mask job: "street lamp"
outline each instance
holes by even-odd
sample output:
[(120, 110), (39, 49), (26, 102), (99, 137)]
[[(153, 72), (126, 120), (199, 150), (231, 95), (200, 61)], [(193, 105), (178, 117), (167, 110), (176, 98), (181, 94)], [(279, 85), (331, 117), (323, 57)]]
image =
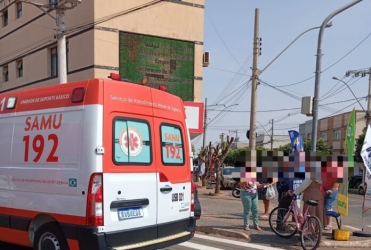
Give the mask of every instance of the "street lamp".
[(359, 101), (358, 98), (357, 98), (352, 90), (346, 82), (342, 80), (337, 78), (338, 77), (332, 77), (333, 80), (337, 80), (345, 84), (351, 92), (356, 100), (357, 100), (358, 104), (362, 107), (363, 111), (364, 111), (366, 112), (362, 105)]
[[(291, 45), (303, 35), (308, 32), (315, 29), (321, 28), (320, 25), (319, 27), (315, 27), (308, 29), (300, 34), (285, 48), (269, 63), (261, 70), (258, 70), (258, 75), (261, 75), (270, 65), (288, 49)], [(251, 104), (251, 111), (253, 112), (250, 112), (250, 131), (251, 135), (255, 135), (256, 133), (256, 124), (254, 124), (256, 120), (256, 102), (255, 100), (255, 105), (253, 104)], [(251, 136), (249, 140), (249, 144), (251, 149), (255, 149), (256, 140), (255, 136)], [(326, 24), (325, 28), (328, 28), (332, 26), (332, 24), (331, 22)]]
[[(319, 27), (314, 27), (307, 30), (303, 32), (299, 35), (285, 48), (269, 63), (260, 71), (259, 70), (259, 74), (261, 74), (280, 56), (297, 40), (303, 35), (308, 32), (312, 30), (321, 28), (321, 26), (317, 26)], [(330, 22), (324, 27), (327, 28), (332, 27), (332, 22)]]
[(326, 26), (331, 19), (338, 14), (347, 9), (362, 1), (363, 0), (355, 0), (338, 9), (331, 13), (323, 22), (320, 29), (318, 37), (317, 53), (316, 64), (315, 81), (315, 85), (313, 101), (313, 110), (312, 133), (311, 150), (312, 152), (316, 152), (317, 139), (318, 119), (319, 96), (320, 84), (321, 69), (322, 49), (322, 39), (324, 32)]

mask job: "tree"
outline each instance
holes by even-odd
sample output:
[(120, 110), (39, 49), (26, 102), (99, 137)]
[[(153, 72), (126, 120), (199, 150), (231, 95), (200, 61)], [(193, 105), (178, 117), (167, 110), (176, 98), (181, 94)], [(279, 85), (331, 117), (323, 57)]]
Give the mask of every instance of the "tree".
[(210, 141), (209, 146), (208, 146), (202, 149), (199, 155), (199, 159), (204, 163), (205, 163), (205, 172), (202, 177), (202, 186), (205, 186), (206, 184), (205, 180), (209, 172), (214, 172), (214, 168), (216, 171), (216, 181), (215, 194), (221, 193), (220, 192), (220, 182), (223, 178), (220, 170), (222, 165), (225, 160), (227, 154), (234, 140), (233, 136), (230, 139), (228, 135), (225, 143), (220, 143), (214, 147), (212, 145)]
[(291, 143), (287, 143), (289, 144), (286, 144), (282, 146), (281, 145), (278, 149), (278, 151), (281, 151), (285, 153), (289, 153), (293, 150), (292, 149)]
[(359, 162), (363, 162), (362, 161), (361, 153), (365, 137), (367, 129), (367, 127), (365, 127), (362, 131), (362, 132), (356, 140), (356, 142), (354, 156), (355, 161)]
[[(316, 151), (322, 153), (329, 155), (332, 155), (332, 148), (326, 142), (321, 139), (320, 138), (317, 142), (316, 147)], [(286, 153), (290, 153), (292, 149), (291, 143), (288, 143), (278, 148), (278, 151), (282, 151)], [(311, 139), (304, 139), (304, 151), (306, 152), (310, 152), (311, 150)]]

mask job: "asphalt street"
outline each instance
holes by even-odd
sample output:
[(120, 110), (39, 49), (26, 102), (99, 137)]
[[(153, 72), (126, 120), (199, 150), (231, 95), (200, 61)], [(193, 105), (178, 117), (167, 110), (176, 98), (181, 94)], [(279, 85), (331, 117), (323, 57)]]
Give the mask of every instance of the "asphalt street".
[[(217, 237), (213, 237), (206, 235), (200, 234), (196, 234), (194, 238), (191, 241), (167, 248), (163, 250), (189, 250), (193, 249), (206, 250), (226, 250), (233, 249), (240, 250), (238, 249), (251, 250), (257, 250), (261, 249), (272, 250), (277, 250), (281, 248), (273, 248), (263, 244), (253, 244), (231, 239), (232, 238)], [(362, 217), (361, 208), (363, 201), (363, 196), (357, 194), (349, 193), (349, 217), (342, 217), (342, 227), (348, 227), (355, 228), (361, 230), (362, 228)], [(29, 248), (24, 248), (17, 246), (7, 244), (0, 242), (0, 249), (5, 250), (32, 250)], [(365, 230), (370, 231), (371, 229), (371, 217), (364, 217), (364, 226)], [(231, 196), (227, 198), (229, 205), (233, 205), (229, 202), (234, 201), (239, 204), (241, 200), (236, 199)], [(276, 205), (272, 205), (278, 202), (275, 198), (272, 202), (271, 210)], [(289, 249), (298, 250), (302, 248), (296, 246)], [(328, 250), (333, 248), (318, 248), (321, 250)], [(336, 204), (334, 202), (334, 210), (337, 210)], [(335, 248), (338, 250), (343, 250), (340, 248)], [(230, 192), (226, 190), (225, 192)]]

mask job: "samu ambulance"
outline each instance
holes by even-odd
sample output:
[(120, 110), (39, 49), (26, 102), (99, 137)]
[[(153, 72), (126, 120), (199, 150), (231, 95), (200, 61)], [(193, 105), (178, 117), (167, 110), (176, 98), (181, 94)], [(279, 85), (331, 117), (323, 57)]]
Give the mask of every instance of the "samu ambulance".
[(106, 79), (91, 79), (78, 82), (0, 94), (0, 241), (31, 247), (37, 250), (113, 250), (136, 249), (157, 249), (180, 243), (192, 238), (195, 230), (194, 203), (194, 189), (191, 182), (191, 149), (183, 103), (181, 99), (164, 91), (136, 84)]

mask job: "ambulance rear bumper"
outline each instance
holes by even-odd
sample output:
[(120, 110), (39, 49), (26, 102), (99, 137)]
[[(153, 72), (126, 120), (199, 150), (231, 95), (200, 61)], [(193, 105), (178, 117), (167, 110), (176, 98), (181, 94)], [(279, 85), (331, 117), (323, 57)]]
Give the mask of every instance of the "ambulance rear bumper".
[(147, 250), (163, 248), (181, 243), (191, 239), (194, 235), (196, 224), (196, 217), (191, 217), (184, 220), (177, 221), (168, 223), (130, 230), (126, 230), (111, 232), (96, 233), (95, 228), (86, 228), (78, 233), (79, 250), (113, 250), (140, 249)]

